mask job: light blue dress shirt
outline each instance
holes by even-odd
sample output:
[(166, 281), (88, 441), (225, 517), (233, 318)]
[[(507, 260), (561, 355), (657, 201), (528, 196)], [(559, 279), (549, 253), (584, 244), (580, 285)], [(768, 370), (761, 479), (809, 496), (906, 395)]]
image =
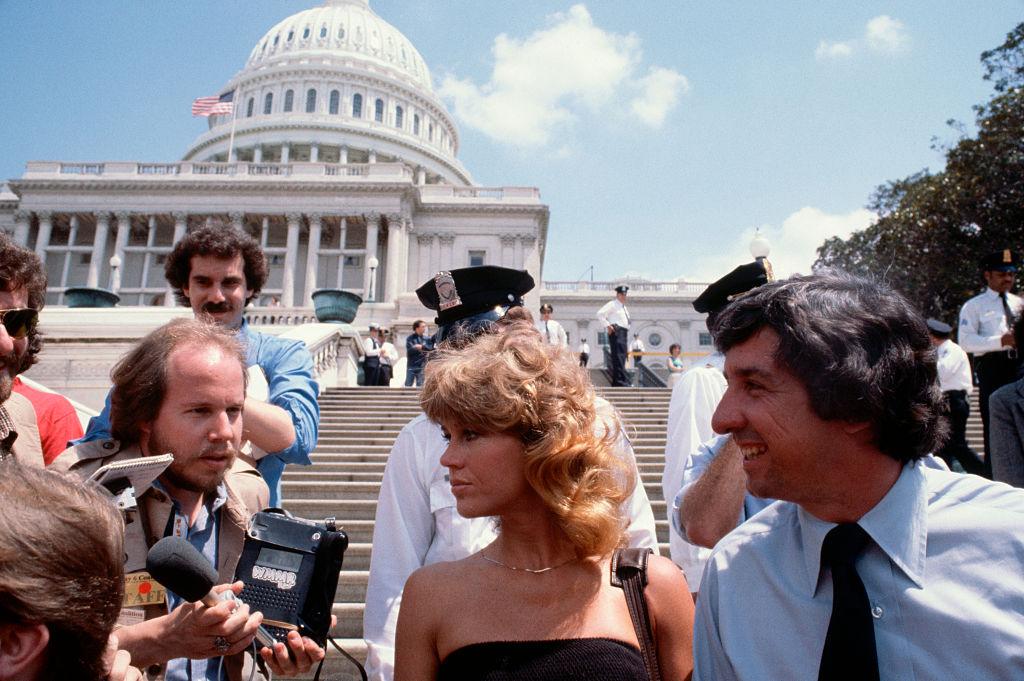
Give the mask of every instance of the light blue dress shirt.
[[(279, 506), (281, 499), (281, 477), (286, 463), (309, 465), (311, 460), (309, 455), (316, 446), (319, 420), (318, 385), (313, 376), (312, 358), (303, 342), (260, 333), (252, 330), (245, 320), (236, 335), (245, 347), (247, 368), (258, 364), (265, 374), (268, 385), (268, 401), (289, 413), (295, 429), (297, 439), (286, 449), (268, 454), (257, 462), (257, 467), (269, 487), (271, 506)], [(101, 415), (91, 418), (85, 436), (70, 444), (75, 445), (94, 440), (110, 438), (110, 394), (108, 393)]]
[[(931, 679), (1024, 679), (1024, 491), (977, 477), (938, 470), (919, 462), (907, 464), (886, 496), (858, 522), (873, 540), (856, 563), (872, 608), (881, 679), (908, 681)], [(694, 648), (696, 680), (816, 680), (832, 606), (831, 573), (820, 570), (820, 552), (825, 535), (835, 524), (819, 520), (795, 504), (779, 501), (720, 540), (709, 560), (697, 605)]]

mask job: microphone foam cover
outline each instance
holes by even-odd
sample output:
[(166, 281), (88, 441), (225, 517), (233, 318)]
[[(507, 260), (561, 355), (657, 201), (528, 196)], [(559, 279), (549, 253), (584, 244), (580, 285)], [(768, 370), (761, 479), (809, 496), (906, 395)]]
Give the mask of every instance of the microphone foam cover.
[(187, 541), (179, 537), (165, 537), (154, 544), (147, 554), (146, 567), (151, 576), (167, 589), (189, 602), (197, 602), (207, 595), (215, 584), (218, 576), (216, 571), (207, 559)]

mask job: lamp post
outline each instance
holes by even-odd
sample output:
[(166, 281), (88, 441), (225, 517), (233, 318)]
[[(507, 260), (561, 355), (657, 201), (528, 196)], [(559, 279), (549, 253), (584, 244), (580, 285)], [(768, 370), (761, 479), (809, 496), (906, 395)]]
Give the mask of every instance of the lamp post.
[(370, 274), (367, 297), (368, 302), (375, 302), (375, 273), (380, 261), (375, 256), (371, 256), (367, 262), (369, 268)]
[(116, 253), (109, 258), (109, 265), (111, 270), (110, 281), (110, 289), (113, 293), (117, 293), (121, 285), (120, 272), (120, 268), (122, 264), (122, 258)]
[(760, 261), (768, 257), (770, 253), (771, 245), (767, 238), (762, 235), (760, 229), (757, 229), (753, 238), (749, 246), (750, 253), (755, 260)]

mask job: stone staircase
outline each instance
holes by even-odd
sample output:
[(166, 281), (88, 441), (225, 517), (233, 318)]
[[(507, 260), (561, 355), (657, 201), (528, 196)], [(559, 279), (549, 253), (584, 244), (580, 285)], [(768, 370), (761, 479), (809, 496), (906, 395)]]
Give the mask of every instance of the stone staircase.
[[(420, 413), (417, 389), (361, 388), (329, 389), (320, 399), (322, 413), (319, 442), (310, 467), (288, 466), (283, 479), (284, 506), (297, 516), (316, 520), (334, 515), (350, 539), (333, 609), (339, 623), (332, 633), (340, 645), (362, 662), (365, 657), (365, 645), (362, 639), (362, 621), (368, 575), (375, 508), (381, 480), (391, 445), (404, 424)], [(665, 501), (660, 487), (670, 391), (662, 388), (598, 388), (599, 392), (612, 402), (622, 414), (634, 447), (639, 471), (652, 505), (662, 554), (668, 554), (668, 527)], [(330, 647), (321, 678), (346, 681), (360, 679), (350, 663)], [(968, 428), (968, 440), (975, 451), (982, 451), (980, 418), (975, 393)]]
[[(333, 515), (349, 537), (350, 543), (339, 582), (334, 608), (338, 623), (332, 633), (339, 644), (360, 661), (365, 658), (365, 645), (362, 639), (362, 621), (369, 567), (374, 516), (381, 478), (392, 443), (403, 426), (420, 412), (417, 389), (371, 388), (333, 388), (320, 397), (321, 413), (320, 437), (311, 467), (288, 466), (283, 478), (284, 506), (296, 516), (317, 520)], [(616, 406), (622, 414), (634, 447), (640, 474), (652, 505), (663, 553), (667, 554), (668, 528), (665, 503), (660, 486), (670, 391), (662, 389), (601, 388), (600, 392)], [(321, 678), (333, 680), (360, 679), (351, 664), (330, 647)]]

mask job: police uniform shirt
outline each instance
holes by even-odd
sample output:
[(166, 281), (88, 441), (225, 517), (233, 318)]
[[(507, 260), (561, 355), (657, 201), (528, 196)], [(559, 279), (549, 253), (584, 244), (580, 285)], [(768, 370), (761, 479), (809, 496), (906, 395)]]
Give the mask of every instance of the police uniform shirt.
[(943, 343), (936, 347), (938, 376), (940, 387), (943, 392), (963, 390), (970, 394), (973, 388), (972, 375), (967, 353), (959, 346), (950, 339), (946, 339)]
[[(1024, 553), (1024, 491), (978, 477), (931, 469), (921, 462), (905, 464), (897, 481), (877, 504), (857, 521), (871, 539), (855, 564), (869, 600), (881, 680), (934, 679), (1024, 679), (1024, 579), (1020, 579), (1020, 558)], [(777, 502), (726, 536), (716, 545), (704, 575), (694, 629), (694, 681), (786, 679), (792, 681), (816, 681), (832, 609), (833, 589), (830, 571), (821, 567), (821, 549), (825, 536), (836, 524), (820, 520), (792, 502)]]
[(566, 347), (568, 343), (566, 332), (560, 323), (554, 320), (542, 320), (535, 323), (537, 329), (548, 344), (562, 347)]
[(628, 311), (625, 305), (616, 298), (608, 302), (600, 308), (597, 314), (597, 318), (605, 327), (615, 325), (624, 328), (628, 328), (630, 323)]
[[(1005, 350), (1001, 343), (1002, 336), (1009, 331), (1002, 299), (999, 294), (987, 287), (984, 292), (968, 300), (962, 307), (959, 319), (958, 342), (964, 351), (978, 355), (988, 352)], [(1020, 316), (1024, 300), (1011, 293), (1006, 293), (1006, 301), (1014, 316)]]

